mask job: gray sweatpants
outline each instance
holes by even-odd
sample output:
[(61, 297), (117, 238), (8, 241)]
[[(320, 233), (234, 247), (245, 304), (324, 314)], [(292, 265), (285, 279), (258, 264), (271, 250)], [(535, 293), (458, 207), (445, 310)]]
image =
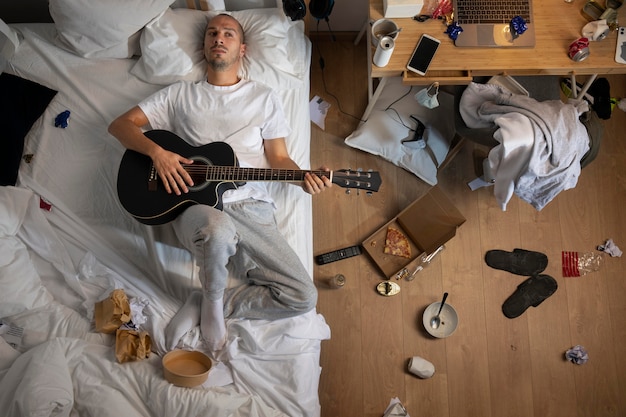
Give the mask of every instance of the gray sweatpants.
[[(317, 292), (312, 280), (296, 254), (277, 228), (272, 204), (248, 198), (243, 201), (225, 204), (223, 211), (204, 205), (194, 205), (185, 210), (173, 223), (178, 239), (194, 256), (200, 267), (200, 279), (207, 298), (214, 300), (224, 297), (224, 316), (232, 318), (275, 319), (295, 316), (309, 311), (316, 306)], [(229, 261), (235, 271), (247, 280), (249, 284), (227, 289)]]

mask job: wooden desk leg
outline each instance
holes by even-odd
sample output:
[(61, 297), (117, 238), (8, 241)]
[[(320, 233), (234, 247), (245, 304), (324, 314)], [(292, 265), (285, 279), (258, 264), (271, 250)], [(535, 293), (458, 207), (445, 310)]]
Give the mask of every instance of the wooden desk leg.
[[(577, 97), (585, 98), (584, 97), (584, 96), (590, 87), (597, 77), (598, 74), (594, 74), (590, 76), (590, 77), (584, 85), (579, 93), (578, 93)], [(577, 84), (573, 84), (574, 86)]]
[(577, 91), (578, 89), (576, 81), (576, 77), (573, 71), (570, 76), (571, 88), (570, 87), (571, 93), (571, 99), (577, 100), (580, 96), (582, 100), (583, 99), (591, 85), (595, 80), (599, 74), (592, 74), (582, 87), (580, 92)]
[(371, 23), (369, 19), (366, 19), (361, 28), (360, 31), (354, 41), (354, 46), (358, 45), (358, 44), (369, 28)]
[[(368, 118), (373, 109), (376, 102), (380, 96), (388, 80), (388, 77), (384, 77), (379, 80), (379, 83), (376, 89), (370, 98), (367, 106), (362, 117), (360, 124), (364, 123)], [(372, 81), (370, 77), (370, 84)]]

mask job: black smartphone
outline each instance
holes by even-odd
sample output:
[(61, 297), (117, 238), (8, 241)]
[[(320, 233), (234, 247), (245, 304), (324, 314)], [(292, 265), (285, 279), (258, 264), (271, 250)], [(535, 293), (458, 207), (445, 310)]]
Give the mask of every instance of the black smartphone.
[(407, 66), (407, 69), (421, 75), (425, 75), (432, 60), (440, 44), (441, 41), (427, 34), (423, 34), (420, 39), (411, 57)]

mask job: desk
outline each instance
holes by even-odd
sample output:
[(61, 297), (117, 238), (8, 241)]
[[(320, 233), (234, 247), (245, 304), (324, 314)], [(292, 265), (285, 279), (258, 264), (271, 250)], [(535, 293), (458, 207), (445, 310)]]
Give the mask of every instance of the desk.
[[(532, 4), (536, 35), (536, 46), (532, 48), (465, 48), (455, 47), (453, 41), (445, 34), (446, 26), (439, 20), (429, 20), (425, 22), (418, 22), (410, 18), (394, 19), (402, 29), (396, 40), (394, 51), (387, 66), (381, 68), (372, 64), (374, 48), (368, 48), (369, 76), (370, 81), (369, 90), (370, 104), (375, 101), (372, 80), (380, 77), (384, 83), (384, 77), (403, 76), (405, 84), (425, 85), (437, 81), (441, 84), (468, 84), (474, 76), (483, 76), (503, 74), (514, 75), (559, 75), (626, 74), (626, 65), (616, 63), (614, 59), (617, 33), (613, 30), (607, 38), (599, 42), (590, 42), (590, 57), (580, 62), (573, 62), (567, 55), (569, 45), (581, 36), (582, 27), (588, 22), (580, 12), (586, 0), (574, 0), (571, 4), (562, 0), (536, 1)], [(425, 77), (406, 71), (406, 65), (422, 33), (429, 33), (442, 41)], [(369, 0), (369, 20), (383, 19), (383, 0)], [(626, 23), (626, 5), (619, 10), (619, 22)], [(371, 46), (371, 31), (368, 24), (367, 41)]]

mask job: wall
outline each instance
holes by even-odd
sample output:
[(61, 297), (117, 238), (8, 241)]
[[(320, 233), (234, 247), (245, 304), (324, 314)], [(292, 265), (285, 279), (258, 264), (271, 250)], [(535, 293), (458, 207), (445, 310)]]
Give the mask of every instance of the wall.
[[(368, 0), (335, 0), (335, 4), (329, 19), (330, 28), (333, 32), (352, 31), (358, 32), (366, 21), (368, 17)], [(48, 10), (48, 0), (0, 0), (0, 18), (8, 23), (23, 22), (40, 22), (51, 21)], [(311, 31), (318, 30), (317, 20), (309, 16), (309, 26)], [(329, 29), (325, 21), (319, 21), (319, 31), (328, 31)]]
[[(332, 12), (329, 18), (330, 29), (334, 32), (340, 32), (345, 31), (352, 32), (356, 32), (360, 31), (363, 25), (368, 19), (369, 4), (368, 0), (335, 0), (335, 4)], [(309, 31), (329, 31), (328, 26), (324, 20), (319, 22), (319, 30), (317, 20), (309, 16)]]

